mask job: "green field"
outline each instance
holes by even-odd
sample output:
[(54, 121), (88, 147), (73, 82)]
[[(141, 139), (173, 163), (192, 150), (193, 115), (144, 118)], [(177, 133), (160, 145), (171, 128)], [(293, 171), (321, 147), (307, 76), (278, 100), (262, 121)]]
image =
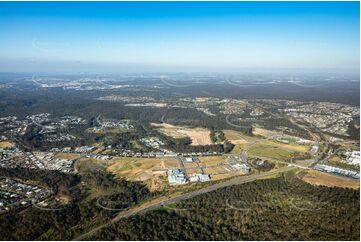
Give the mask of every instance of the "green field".
[(238, 154), (242, 153), (243, 149), (243, 145), (242, 144), (238, 144), (236, 145), (235, 145), (231, 152), (231, 154)]
[(251, 155), (265, 157), (282, 160), (286, 160), (291, 158), (293, 154), (294, 154), (297, 152), (285, 149), (284, 149), (278, 146), (267, 144), (257, 144), (249, 149), (249, 154)]

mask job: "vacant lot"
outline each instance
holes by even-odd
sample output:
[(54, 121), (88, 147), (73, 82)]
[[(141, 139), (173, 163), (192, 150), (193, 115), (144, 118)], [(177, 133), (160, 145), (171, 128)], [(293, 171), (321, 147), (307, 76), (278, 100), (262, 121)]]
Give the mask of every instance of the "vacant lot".
[(1, 141), (0, 144), (0, 148), (5, 148), (3, 149), (9, 148), (13, 146), (13, 145), (14, 144), (9, 141)]
[(186, 169), (191, 169), (198, 168), (198, 164), (193, 162), (188, 162), (190, 163), (185, 162), (184, 165)]
[(124, 157), (120, 158), (116, 158), (110, 161), (107, 170), (119, 176), (131, 181), (141, 181), (145, 182), (150, 190), (159, 190), (163, 188), (167, 185), (167, 181), (163, 178), (166, 176), (166, 171), (171, 168), (177, 167), (178, 163), (175, 158), (166, 158), (162, 159), (158, 158), (131, 158)]
[(277, 145), (273, 145), (268, 143), (261, 143), (253, 146), (249, 149), (249, 154), (251, 155), (265, 157), (276, 159), (285, 160), (291, 158), (295, 151), (283, 148)]
[(276, 159), (285, 160), (291, 158), (293, 154), (298, 153), (306, 153), (309, 149), (308, 145), (287, 144), (280, 143), (275, 141), (266, 140), (251, 146), (249, 149), (249, 154), (251, 155), (271, 158)]
[(60, 159), (70, 159), (70, 160), (79, 158), (80, 156), (80, 154), (68, 153), (57, 153), (55, 156), (55, 158)]
[(231, 130), (223, 130), (224, 135), (225, 133), (225, 138), (234, 144), (243, 144), (247, 143), (252, 140), (254, 140), (254, 137), (248, 136), (239, 131)]
[(211, 179), (214, 180), (219, 180), (239, 175), (239, 173), (237, 173), (228, 168), (228, 165), (226, 165), (226, 157), (224, 156), (213, 156), (211, 157), (199, 157), (200, 162), (200, 166), (204, 167), (204, 172), (207, 174), (211, 175)]
[(224, 156), (208, 156), (203, 157), (199, 157), (201, 167), (202, 166), (211, 166), (219, 164), (223, 164), (225, 163), (226, 157)]
[(256, 135), (262, 136), (268, 138), (276, 135), (280, 135), (282, 133), (278, 132), (269, 130), (257, 127), (254, 127), (252, 131), (253, 134)]
[(345, 187), (352, 188), (356, 189), (359, 188), (359, 180), (356, 180), (344, 177), (338, 176), (333, 175), (318, 171), (310, 170), (311, 171), (307, 171), (307, 172), (302, 179), (306, 182), (310, 183), (310, 184), (327, 186), (332, 187)]
[(290, 150), (302, 152), (308, 152), (309, 150), (309, 146), (307, 145), (291, 144), (286, 144), (274, 141), (268, 141), (266, 142), (272, 145), (276, 145), (282, 148), (284, 148)]
[(210, 175), (212, 180), (212, 181), (219, 180), (236, 176), (237, 175), (239, 175), (239, 173), (234, 172), (223, 166), (219, 166), (221, 167), (208, 168), (204, 169), (205, 173)]
[(161, 124), (152, 123), (151, 125), (156, 128), (162, 133), (168, 136), (170, 136), (174, 138), (181, 138), (188, 137), (192, 140), (192, 144), (190, 145), (207, 145), (212, 144), (212, 142), (210, 138), (210, 132), (208, 129), (202, 128), (192, 128), (180, 126), (176, 126), (168, 124), (165, 123)]

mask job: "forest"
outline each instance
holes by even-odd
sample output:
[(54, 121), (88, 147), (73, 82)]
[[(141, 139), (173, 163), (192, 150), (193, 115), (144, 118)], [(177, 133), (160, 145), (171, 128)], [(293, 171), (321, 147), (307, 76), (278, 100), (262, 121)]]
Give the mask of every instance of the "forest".
[[(157, 193), (150, 193), (146, 186), (140, 182), (129, 182), (123, 179), (118, 179), (113, 175), (102, 170), (98, 169), (83, 171), (78, 175), (68, 174), (56, 171), (17, 169), (0, 169), (0, 176), (4, 176), (13, 178), (28, 182), (40, 184), (51, 188), (56, 194), (61, 193), (71, 197), (71, 202), (52, 210), (39, 209), (38, 207), (32, 206), (16, 209), (6, 213), (0, 214), (0, 240), (69, 240), (81, 234), (83, 231), (108, 221), (113, 217), (118, 209), (124, 209), (157, 195)], [(114, 211), (110, 210), (106, 210), (97, 205), (98, 200), (104, 203), (111, 203), (110, 208), (114, 208)], [(104, 191), (97, 193), (94, 191)]]
[(360, 235), (359, 226), (359, 190), (313, 186), (298, 179), (285, 176), (276, 178), (256, 181), (248, 184), (239, 185), (225, 188), (189, 199), (174, 205), (165, 207), (126, 219), (103, 229), (89, 239), (96, 240), (327, 240), (359, 240)]
[[(301, 180), (292, 173), (276, 177), (224, 188), (154, 210), (125, 219), (105, 227), (86, 239), (95, 240), (359, 240), (359, 190), (333, 187), (313, 186)], [(0, 215), (0, 240), (70, 240), (98, 226), (108, 222), (120, 211), (163, 194), (150, 192), (142, 182), (131, 182), (118, 178), (107, 172), (100, 166), (79, 169), (79, 174), (67, 174), (54, 171), (47, 171), (12, 169), (0, 169), (0, 175), (40, 184), (49, 187), (56, 193), (66, 194), (71, 197), (71, 202), (53, 211), (43, 210), (33, 206), (25, 208), (20, 211), (16, 210)], [(103, 209), (98, 203), (110, 209)]]

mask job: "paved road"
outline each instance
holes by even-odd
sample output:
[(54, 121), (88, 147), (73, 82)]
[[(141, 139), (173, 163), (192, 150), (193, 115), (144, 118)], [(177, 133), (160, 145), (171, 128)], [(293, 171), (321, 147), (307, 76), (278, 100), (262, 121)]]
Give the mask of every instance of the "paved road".
[(238, 125), (234, 124), (229, 121), (229, 116), (230, 116), (229, 114), (227, 115), (225, 120), (227, 124), (233, 127), (242, 129), (246, 128), (250, 128), (252, 126), (248, 125), (249, 126), (242, 125)]
[(198, 190), (183, 194), (178, 195), (173, 197), (166, 197), (163, 199), (156, 199), (152, 201), (143, 204), (137, 207), (121, 212), (108, 223), (101, 225), (78, 237), (73, 240), (83, 240), (97, 232), (101, 229), (124, 218), (130, 217), (136, 214), (143, 213), (152, 210), (156, 209), (164, 205), (168, 205), (174, 203), (194, 197), (203, 194), (217, 190), (229, 186), (243, 184), (248, 183), (253, 181), (280, 173), (286, 172), (297, 168), (293, 166), (287, 166), (278, 169), (260, 174), (254, 174), (246, 176), (242, 176), (234, 178), (230, 180), (215, 184)]
[(168, 205), (174, 203), (187, 199), (192, 198), (199, 195), (217, 190), (221, 188), (227, 187), (229, 186), (242, 184), (251, 182), (256, 180), (262, 178), (277, 174), (277, 173), (289, 171), (296, 168), (294, 167), (282, 167), (282, 168), (272, 171), (260, 174), (256, 174), (247, 176), (243, 176), (231, 179), (231, 180), (216, 184), (191, 192), (174, 197), (163, 201), (159, 201), (154, 204), (150, 204), (143, 208), (137, 209), (137, 208), (125, 211), (118, 214), (112, 221), (116, 222), (123, 218), (129, 217), (135, 214), (142, 213), (158, 208), (164, 205)]

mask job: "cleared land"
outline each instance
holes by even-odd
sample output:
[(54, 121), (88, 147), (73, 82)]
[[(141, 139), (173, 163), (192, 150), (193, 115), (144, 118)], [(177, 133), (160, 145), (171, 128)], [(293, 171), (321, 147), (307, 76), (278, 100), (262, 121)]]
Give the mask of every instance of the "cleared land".
[(359, 167), (358, 167), (354, 165), (348, 164), (344, 162), (342, 162), (342, 158), (336, 155), (332, 157), (328, 160), (328, 163), (333, 166), (339, 167), (345, 169), (356, 171), (359, 171)]
[(231, 154), (236, 154), (237, 155), (241, 153), (242, 153), (243, 149), (244, 146), (239, 144), (238, 145), (234, 145), (236, 146), (232, 149)]
[(252, 133), (255, 135), (263, 136), (264, 137), (268, 138), (273, 136), (282, 134), (283, 133), (278, 132), (265, 129), (257, 127), (255, 127), (252, 129)]
[(70, 159), (70, 160), (79, 158), (80, 156), (80, 154), (68, 153), (57, 153), (55, 156), (55, 158), (60, 159)]
[(276, 159), (285, 160), (291, 158), (295, 151), (289, 150), (279, 147), (280, 146), (265, 143), (261, 143), (253, 146), (249, 149), (249, 154), (252, 155), (256, 156), (265, 157)]
[(252, 140), (254, 140), (254, 137), (248, 136), (239, 131), (231, 130), (223, 130), (223, 132), (225, 135), (225, 137), (226, 139), (234, 144), (243, 144), (247, 143)]
[(321, 185), (331, 187), (337, 187), (352, 188), (356, 189), (359, 188), (360, 184), (359, 185), (359, 180), (355, 180), (348, 178), (333, 175), (318, 171), (313, 170), (309, 170), (304, 176), (302, 180), (311, 184), (317, 185)]
[(291, 144), (286, 144), (274, 141), (268, 141), (266, 142), (272, 145), (276, 145), (280, 147), (284, 148), (288, 150), (292, 150), (301, 152), (305, 152), (309, 151), (309, 146), (307, 145)]
[(166, 158), (162, 159), (158, 158), (131, 158), (123, 157), (121, 158), (115, 158), (110, 161), (107, 170), (119, 176), (131, 181), (143, 181), (148, 187), (152, 191), (156, 190), (160, 190), (167, 186), (167, 181), (165, 178), (167, 169), (179, 166), (178, 165), (178, 161), (174, 158)]
[(207, 145), (212, 144), (212, 142), (210, 136), (210, 132), (208, 129), (202, 128), (192, 128), (180, 126), (176, 126), (169, 124), (164, 123), (160, 124), (155, 123), (151, 123), (152, 126), (157, 128), (160, 132), (168, 136), (170, 136), (174, 138), (181, 138), (188, 137), (192, 140), (192, 144), (190, 145)]
[(5, 148), (3, 149), (9, 148), (13, 146), (13, 145), (14, 144), (9, 141), (1, 141), (0, 144), (0, 148)]
[(301, 153), (305, 153), (307, 152), (309, 148), (307, 145), (287, 144), (286, 144), (268, 140), (261, 143), (258, 143), (254, 145), (249, 148), (249, 154), (251, 155), (270, 158), (283, 160), (291, 158), (293, 154), (297, 153), (295, 152)]
[(211, 166), (219, 164), (221, 164), (225, 163), (226, 157), (224, 156), (206, 156), (202, 157), (199, 157), (201, 167), (202, 166)]
[(211, 175), (211, 179), (214, 181), (223, 179), (235, 176), (240, 174), (229, 169), (227, 164), (226, 166), (226, 157), (224, 156), (215, 156), (211, 157), (199, 157), (200, 162), (200, 166), (208, 168), (204, 168), (204, 172)]
[(223, 130), (223, 132), (225, 135), (226, 140), (230, 141), (231, 143), (235, 145), (232, 151), (230, 152), (233, 154), (240, 154), (243, 150), (244, 145), (247, 144), (252, 141), (256, 139), (255, 138), (250, 136), (245, 135), (241, 132), (233, 130)]

